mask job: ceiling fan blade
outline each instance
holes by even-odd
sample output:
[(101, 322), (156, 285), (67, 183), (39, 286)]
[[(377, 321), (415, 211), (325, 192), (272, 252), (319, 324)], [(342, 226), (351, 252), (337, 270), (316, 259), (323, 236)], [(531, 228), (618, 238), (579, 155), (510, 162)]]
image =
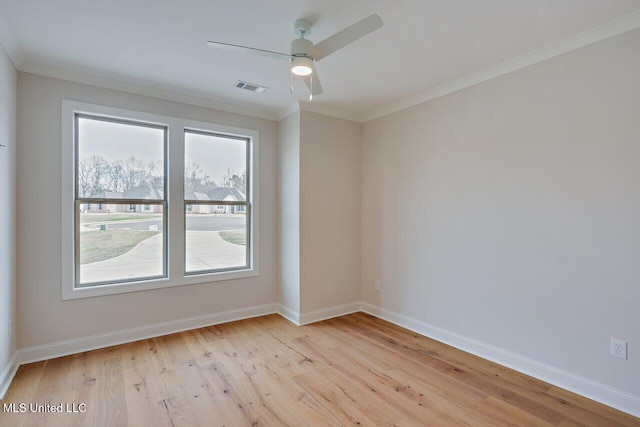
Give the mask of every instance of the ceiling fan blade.
[(215, 48), (218, 48), (236, 52), (245, 53), (249, 53), (268, 57), (278, 59), (286, 60), (290, 60), (291, 56), (287, 54), (260, 49), (225, 43), (212, 41), (208, 41), (207, 46)]
[(350, 44), (383, 26), (383, 21), (377, 14), (373, 14), (333, 35), (315, 45), (313, 49), (313, 57), (316, 62), (340, 49)]
[(302, 78), (309, 89), (312, 95), (319, 95), (323, 93), (323, 90), (320, 82), (318, 78), (317, 73), (314, 66), (312, 64), (312, 73), (306, 76), (302, 76)]

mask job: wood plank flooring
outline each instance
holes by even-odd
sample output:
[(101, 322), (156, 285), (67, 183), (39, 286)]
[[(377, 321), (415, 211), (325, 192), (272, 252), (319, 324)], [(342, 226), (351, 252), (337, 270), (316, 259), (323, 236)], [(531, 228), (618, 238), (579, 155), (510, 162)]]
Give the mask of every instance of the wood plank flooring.
[(87, 404), (85, 413), (0, 413), (0, 426), (228, 426), (369, 426), (640, 426), (639, 419), (424, 337), (363, 313), (358, 313), (298, 328), (277, 315), (224, 324), (26, 365), (20, 368), (2, 403)]

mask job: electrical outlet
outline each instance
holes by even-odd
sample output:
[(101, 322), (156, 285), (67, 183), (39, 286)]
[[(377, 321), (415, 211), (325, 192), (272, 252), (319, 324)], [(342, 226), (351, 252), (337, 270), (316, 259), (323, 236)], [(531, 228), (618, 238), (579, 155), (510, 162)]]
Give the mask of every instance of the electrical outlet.
[(627, 360), (627, 342), (623, 340), (612, 338), (611, 341), (611, 345), (610, 352), (612, 356), (616, 357)]
[(375, 280), (375, 288), (376, 290), (380, 290), (381, 284), (380, 280)]

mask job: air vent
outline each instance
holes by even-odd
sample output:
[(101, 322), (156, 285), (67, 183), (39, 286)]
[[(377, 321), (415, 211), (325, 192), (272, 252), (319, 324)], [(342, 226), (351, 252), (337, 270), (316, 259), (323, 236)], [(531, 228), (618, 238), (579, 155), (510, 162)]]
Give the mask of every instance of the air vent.
[(238, 88), (258, 93), (263, 93), (269, 88), (262, 86), (256, 84), (243, 81), (238, 81), (235, 85), (236, 88)]

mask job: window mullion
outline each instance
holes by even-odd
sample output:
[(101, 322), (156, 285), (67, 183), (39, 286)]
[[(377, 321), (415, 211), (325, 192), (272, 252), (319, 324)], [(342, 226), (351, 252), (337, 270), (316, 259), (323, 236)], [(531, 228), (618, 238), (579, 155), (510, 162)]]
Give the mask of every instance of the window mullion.
[(184, 277), (185, 268), (184, 263), (185, 246), (184, 237), (185, 230), (184, 187), (184, 127), (178, 123), (170, 123), (168, 136), (169, 140), (168, 167), (168, 192), (167, 199), (169, 208), (168, 213), (168, 275), (170, 279), (175, 280)]

